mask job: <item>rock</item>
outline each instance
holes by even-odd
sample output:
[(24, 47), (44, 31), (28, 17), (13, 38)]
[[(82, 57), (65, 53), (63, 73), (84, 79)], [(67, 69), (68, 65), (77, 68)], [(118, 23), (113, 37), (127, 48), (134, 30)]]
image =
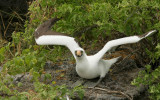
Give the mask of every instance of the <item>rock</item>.
[(25, 73), (27, 74), (18, 74), (14, 76), (10, 76), (13, 78), (13, 83), (16, 84), (19, 82), (23, 82), (22, 83), (27, 81), (28, 83), (31, 82), (32, 78), (33, 80), (33, 76), (29, 75), (29, 73)]
[(18, 82), (20, 82), (24, 75), (25, 74), (19, 74), (15, 76), (14, 75), (14, 80), (13, 81), (17, 83)]
[(135, 68), (138, 68), (137, 65), (133, 59), (123, 59), (122, 61), (117, 64), (115, 64), (113, 71), (113, 72), (117, 73), (123, 71), (131, 70)]

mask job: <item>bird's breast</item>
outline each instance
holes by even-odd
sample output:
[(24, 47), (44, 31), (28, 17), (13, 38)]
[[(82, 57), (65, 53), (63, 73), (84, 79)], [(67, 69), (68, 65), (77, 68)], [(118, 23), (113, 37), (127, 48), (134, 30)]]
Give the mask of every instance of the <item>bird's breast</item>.
[(77, 65), (76, 67), (76, 71), (79, 76), (86, 79), (92, 79), (97, 77), (100, 76), (99, 70), (97, 65), (97, 67), (95, 66), (83, 66)]

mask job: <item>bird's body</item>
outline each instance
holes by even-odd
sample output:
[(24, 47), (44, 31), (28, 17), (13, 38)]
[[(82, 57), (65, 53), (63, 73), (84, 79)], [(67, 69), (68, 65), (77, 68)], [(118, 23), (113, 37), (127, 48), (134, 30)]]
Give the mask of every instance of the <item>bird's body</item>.
[(96, 77), (100, 76), (100, 70), (99, 66), (100, 68), (99, 64), (95, 63), (95, 61), (94, 56), (83, 56), (83, 58), (82, 59), (78, 59), (76, 62), (76, 71), (79, 76), (83, 78), (90, 79), (96, 78)]
[[(101, 76), (101, 77), (103, 76), (104, 77), (109, 70), (109, 68), (110, 68), (112, 64), (116, 62), (118, 58), (115, 58), (111, 60), (106, 60), (100, 59), (102, 60), (97, 59), (96, 55), (87, 56), (83, 49), (81, 48), (76, 44), (72, 43), (73, 40), (74, 42), (74, 38), (66, 36), (61, 36), (57, 35), (53, 36), (47, 35), (46, 36), (42, 36), (37, 39), (35, 39), (37, 44), (42, 45), (62, 45), (74, 48), (78, 48), (80, 51), (80, 49), (84, 52), (82, 57), (79, 59), (76, 58), (76, 57), (75, 55), (76, 60), (76, 71), (79, 76), (83, 78), (90, 79), (91, 79)], [(62, 41), (59, 41), (60, 40)]]
[(63, 45), (69, 48), (73, 55), (76, 60), (76, 71), (79, 76), (86, 79), (92, 79), (97, 77), (101, 77), (100, 78), (96, 85), (102, 80), (108, 72), (111, 66), (117, 61), (119, 57), (108, 60), (104, 60), (102, 59), (103, 55), (113, 47), (119, 46), (119, 45), (131, 43), (135, 43), (148, 36), (156, 32), (157, 32), (157, 30), (153, 30), (145, 34), (137, 36), (133, 36), (121, 38), (120, 39), (112, 40), (105, 44), (105, 45), (99, 52), (94, 55), (88, 56), (87, 55), (84, 50), (80, 47), (73, 37), (68, 36), (61, 33), (51, 31), (50, 29), (53, 24), (58, 20), (60, 20), (57, 18), (53, 18), (55, 19), (51, 19), (45, 22), (41, 25), (35, 30), (35, 39), (37, 44), (40, 45)]
[(87, 58), (83, 58), (77, 61), (76, 62), (76, 71), (80, 77), (87, 79), (92, 79), (98, 77), (105, 77), (105, 76), (108, 72), (111, 66), (111, 65), (115, 63), (119, 57), (109, 60), (104, 60), (102, 59), (98, 61), (99, 60), (95, 58), (97, 57), (93, 55), (94, 56), (84, 56)]

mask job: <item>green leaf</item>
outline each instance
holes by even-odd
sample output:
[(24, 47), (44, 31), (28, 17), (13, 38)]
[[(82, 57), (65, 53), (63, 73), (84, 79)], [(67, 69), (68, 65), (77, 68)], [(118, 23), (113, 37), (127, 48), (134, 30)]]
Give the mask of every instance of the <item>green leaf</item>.
[(52, 78), (51, 74), (47, 73), (45, 75), (45, 80), (50, 79)]
[(18, 87), (19, 87), (23, 86), (23, 83), (19, 82), (18, 83)]

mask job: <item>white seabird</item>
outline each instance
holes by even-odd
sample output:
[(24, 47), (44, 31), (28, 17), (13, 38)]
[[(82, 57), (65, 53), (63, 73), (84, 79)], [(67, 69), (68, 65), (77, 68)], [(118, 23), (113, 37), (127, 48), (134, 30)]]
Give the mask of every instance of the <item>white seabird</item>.
[(55, 22), (59, 20), (59, 18), (54, 18), (47, 21), (46, 21), (42, 24), (36, 29), (34, 34), (35, 36), (35, 40), (38, 45), (62, 45), (68, 47), (71, 52), (76, 60), (76, 71), (79, 76), (86, 79), (92, 79), (97, 77), (101, 77), (95, 85), (96, 86), (105, 76), (108, 72), (111, 66), (112, 65), (117, 61), (119, 57), (108, 60), (104, 60), (102, 59), (103, 55), (113, 47), (118, 46), (124, 44), (134, 43), (138, 42), (144, 38), (145, 38), (151, 35), (156, 32), (157, 32), (157, 30), (153, 30), (146, 33), (142, 35), (126, 37), (114, 40), (112, 40), (106, 43), (104, 47), (97, 53), (95, 55), (87, 56), (87, 55), (84, 50), (78, 44), (73, 37), (68, 36), (61, 33), (55, 32), (50, 30), (50, 29)]

